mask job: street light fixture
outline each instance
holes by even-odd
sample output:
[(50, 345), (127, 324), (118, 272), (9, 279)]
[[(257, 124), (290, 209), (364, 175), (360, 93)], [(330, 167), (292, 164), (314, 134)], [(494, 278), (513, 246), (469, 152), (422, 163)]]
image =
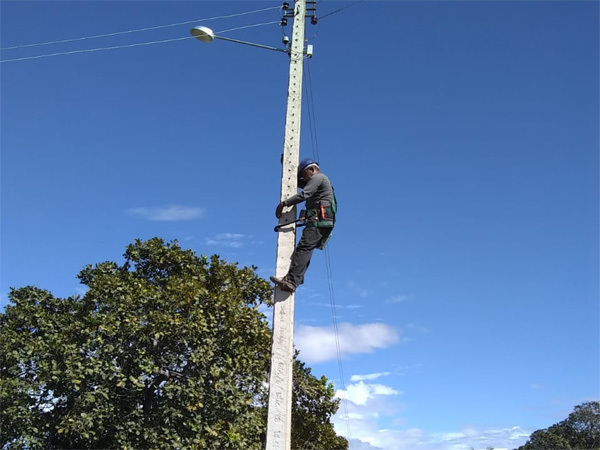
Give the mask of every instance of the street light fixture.
[(210, 28), (203, 26), (196, 26), (190, 30), (190, 33), (199, 40), (203, 42), (207, 42), (208, 43), (213, 42), (215, 37), (213, 32)]
[(255, 47), (287, 53), (289, 51), (284, 49), (254, 43), (231, 38), (220, 36), (215, 35), (213, 31), (209, 28), (204, 26), (196, 26), (190, 30), (190, 33), (201, 42), (210, 43), (217, 39), (238, 43)]

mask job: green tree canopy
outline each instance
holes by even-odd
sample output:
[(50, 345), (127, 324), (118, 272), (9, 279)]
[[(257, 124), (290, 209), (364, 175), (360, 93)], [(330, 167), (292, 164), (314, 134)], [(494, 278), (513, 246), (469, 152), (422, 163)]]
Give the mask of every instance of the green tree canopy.
[[(121, 449), (183, 448), (190, 449), (258, 449), (263, 447), (266, 433), (266, 405), (271, 336), (267, 321), (257, 308), (272, 301), (272, 288), (250, 268), (241, 269), (214, 256), (207, 258), (156, 238), (148, 241), (136, 241), (126, 248), (124, 265), (106, 262), (84, 268), (77, 277), (89, 288), (82, 297), (56, 298), (49, 292), (32, 286), (10, 290), (10, 304), (0, 316), (0, 443), (2, 448)], [(294, 387), (294, 448), (303, 448), (308, 442), (318, 443), (320, 448), (347, 449), (347, 441), (334, 433), (330, 419), (338, 407), (331, 384), (324, 378), (316, 379), (302, 363), (296, 361)]]
[(532, 433), (528, 442), (516, 450), (600, 450), (600, 402), (596, 401), (584, 403), (575, 407), (573, 412), (564, 420), (546, 429), (538, 430)]

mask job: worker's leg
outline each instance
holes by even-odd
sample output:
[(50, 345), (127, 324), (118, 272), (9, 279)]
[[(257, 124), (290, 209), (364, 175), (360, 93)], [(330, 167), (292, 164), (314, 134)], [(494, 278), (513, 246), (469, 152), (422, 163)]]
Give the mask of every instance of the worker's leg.
[(304, 282), (304, 275), (310, 263), (313, 250), (318, 247), (323, 236), (322, 230), (317, 227), (307, 227), (304, 230), (301, 238), (293, 254), (289, 272), (284, 278), (292, 284), (295, 288)]

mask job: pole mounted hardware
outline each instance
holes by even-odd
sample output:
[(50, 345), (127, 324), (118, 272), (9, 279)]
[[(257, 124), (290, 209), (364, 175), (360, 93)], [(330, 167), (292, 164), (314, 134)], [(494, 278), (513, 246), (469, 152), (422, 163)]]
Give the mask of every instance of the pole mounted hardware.
[[(315, 26), (318, 22), (316, 12), (316, 8), (317, 0), (305, 0), (305, 17), (310, 19), (310, 23)], [(282, 8), (283, 15), (280, 24), (282, 26), (286, 26), (288, 22), (287, 18), (293, 18), (295, 13), (292, 7), (291, 10), (289, 2), (283, 2)]]

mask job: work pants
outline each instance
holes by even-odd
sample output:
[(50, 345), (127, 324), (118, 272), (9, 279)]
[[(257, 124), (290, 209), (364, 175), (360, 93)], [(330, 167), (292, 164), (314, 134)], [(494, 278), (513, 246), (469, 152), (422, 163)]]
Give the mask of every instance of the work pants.
[(332, 232), (333, 228), (306, 227), (303, 231), (301, 238), (293, 254), (289, 271), (285, 277), (295, 288), (304, 282), (304, 276), (310, 264), (311, 257), (314, 249), (322, 246)]

